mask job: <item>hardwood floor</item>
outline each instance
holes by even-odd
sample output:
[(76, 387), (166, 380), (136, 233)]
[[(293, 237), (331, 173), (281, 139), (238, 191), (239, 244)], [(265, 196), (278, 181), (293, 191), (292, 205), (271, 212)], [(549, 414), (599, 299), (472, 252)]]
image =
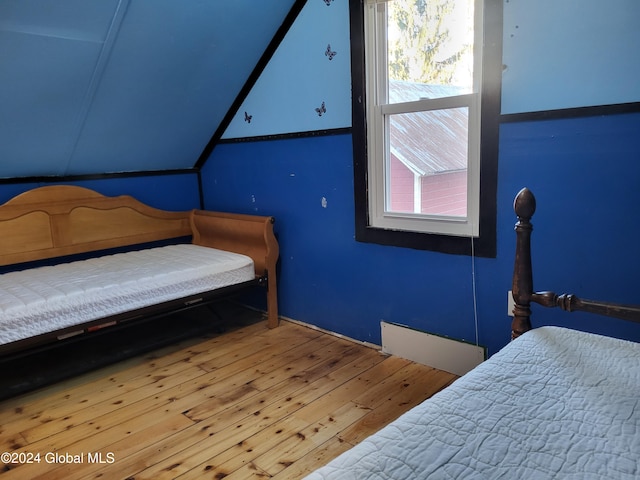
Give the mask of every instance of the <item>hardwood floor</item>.
[(14, 464), (0, 463), (0, 479), (182, 479), (301, 478), (452, 382), (456, 376), (398, 358), (385, 356), (371, 348), (287, 321), (270, 331), (263, 321), (234, 328), (223, 334), (202, 336), (118, 363), (0, 403), (0, 452), (10, 452), (20, 461)]

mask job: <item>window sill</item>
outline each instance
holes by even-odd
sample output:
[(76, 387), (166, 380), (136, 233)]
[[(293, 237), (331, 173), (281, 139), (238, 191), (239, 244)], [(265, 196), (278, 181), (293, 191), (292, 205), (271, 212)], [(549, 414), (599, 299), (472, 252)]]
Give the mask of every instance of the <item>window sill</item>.
[(391, 246), (433, 251), (447, 254), (466, 255), (473, 255), (479, 257), (496, 258), (496, 251), (495, 228), (488, 232), (481, 232), (480, 238), (463, 237), (394, 230), (384, 229), (361, 225), (357, 221), (356, 230), (356, 241)]

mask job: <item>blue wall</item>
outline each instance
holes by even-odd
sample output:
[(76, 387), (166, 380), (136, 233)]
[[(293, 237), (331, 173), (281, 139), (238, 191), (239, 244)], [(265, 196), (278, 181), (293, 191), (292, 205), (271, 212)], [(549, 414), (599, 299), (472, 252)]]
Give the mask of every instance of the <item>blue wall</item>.
[[(130, 195), (147, 204), (156, 208), (177, 211), (187, 210), (200, 207), (200, 200), (197, 173), (185, 173), (184, 174), (140, 176), (140, 177), (109, 178), (73, 181), (61, 181), (55, 183), (71, 184), (93, 189), (104, 195), (110, 196), (125, 195)], [(30, 189), (50, 184), (40, 182), (38, 183), (14, 183), (0, 184), (0, 203), (4, 203), (12, 197)]]
[[(275, 216), (281, 251), (279, 294), (281, 314), (365, 341), (380, 344), (380, 320), (397, 322), (427, 331), (475, 342), (475, 327), (472, 282), (472, 258), (361, 243), (354, 241), (353, 160), (350, 134), (310, 138), (219, 145), (203, 172), (206, 208)], [(636, 278), (640, 265), (637, 243), (640, 228), (633, 216), (639, 203), (640, 155), (640, 114), (505, 124), (501, 127), (498, 203), (498, 246), (496, 259), (475, 258), (479, 344), (488, 346), (491, 354), (509, 341), (510, 319), (507, 315), (507, 299), (514, 259), (513, 196), (526, 185), (538, 196), (538, 210), (533, 219), (534, 281), (536, 288), (564, 290), (594, 298), (640, 303)], [(534, 318), (537, 322), (558, 323), (640, 341), (640, 326), (614, 320), (603, 321), (589, 314), (543, 311), (536, 307)]]
[[(477, 310), (477, 341), (493, 353), (509, 341), (511, 319), (507, 314), (507, 293), (511, 285), (515, 246), (513, 196), (526, 185), (539, 197), (533, 240), (534, 287), (629, 303), (640, 303), (636, 275), (640, 267), (640, 255), (636, 246), (639, 230), (635, 208), (640, 202), (640, 113), (501, 124), (499, 149), (497, 257), (492, 260), (360, 243), (354, 241), (353, 156), (350, 135), (245, 142), (219, 145), (202, 171), (206, 208), (274, 215), (281, 247), (280, 314), (366, 341), (380, 344), (380, 320), (397, 322), (434, 333), (475, 342)], [(609, 50), (616, 48), (615, 57), (636, 58), (628, 41), (629, 25), (613, 28), (620, 9), (602, 9), (602, 4), (593, 0), (585, 10), (583, 2), (562, 2), (560, 27), (538, 2), (505, 2), (504, 114), (620, 101), (619, 97), (596, 98), (588, 93), (610, 87), (609, 72), (616, 73), (616, 85), (634, 85), (638, 64), (633, 59), (614, 71), (608, 68), (610, 55), (574, 55), (585, 69), (599, 74), (574, 78), (575, 66), (564, 68), (561, 50), (556, 58), (537, 53), (540, 45), (565, 45), (568, 37), (574, 50), (605, 34)], [(316, 77), (306, 80), (294, 71), (304, 61), (292, 54), (286, 62), (288, 45), (315, 45), (323, 34), (312, 28), (293, 28), (293, 38), (285, 39), (276, 64), (270, 66), (247, 99), (255, 117), (274, 115), (291, 121), (289, 133), (309, 129), (295, 110), (287, 110), (285, 102), (270, 102), (282, 108), (259, 107), (259, 84), (281, 85), (269, 95), (302, 94), (316, 102)], [(579, 313), (569, 314), (534, 308), (534, 322), (555, 323), (640, 341), (640, 326)], [(321, 15), (337, 39), (336, 26), (344, 25), (346, 0), (337, 0)], [(341, 74), (343, 90), (351, 88), (348, 70), (331, 70), (332, 85)], [(565, 105), (562, 101), (567, 84), (582, 96)], [(230, 132), (227, 136), (252, 135), (249, 124)], [(632, 87), (622, 101), (637, 101), (638, 88)], [(623, 8), (638, 10), (635, 2), (615, 0)], [(319, 0), (305, 8), (327, 8)], [(322, 68), (322, 60), (308, 56)], [(530, 83), (546, 86), (532, 90)], [(340, 46), (340, 56), (348, 53)]]
[[(537, 195), (537, 210), (534, 216), (533, 248), (534, 287), (539, 290), (554, 290), (558, 293), (574, 293), (586, 298), (640, 304), (640, 295), (637, 288), (637, 273), (640, 269), (640, 253), (637, 246), (640, 226), (634, 219), (640, 199), (640, 113), (582, 118), (503, 124), (501, 130), (499, 165), (498, 260), (510, 268), (509, 258), (513, 251), (513, 232), (508, 228), (514, 219), (509, 205), (513, 196), (521, 186), (528, 186)], [(581, 313), (568, 314), (534, 307), (534, 319), (545, 324), (562, 324), (576, 328), (640, 341), (640, 325)]]

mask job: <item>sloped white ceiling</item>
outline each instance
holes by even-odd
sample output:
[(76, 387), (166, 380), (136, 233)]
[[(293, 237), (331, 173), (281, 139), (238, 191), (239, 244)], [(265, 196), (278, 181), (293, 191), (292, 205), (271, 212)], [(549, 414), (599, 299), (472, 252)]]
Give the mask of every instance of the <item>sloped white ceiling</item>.
[(256, 65), (294, 4), (295, 0), (262, 1), (248, 0), (219, 1), (205, 0), (0, 0), (0, 178), (58, 175), (73, 175), (164, 170), (192, 168), (250, 76)]

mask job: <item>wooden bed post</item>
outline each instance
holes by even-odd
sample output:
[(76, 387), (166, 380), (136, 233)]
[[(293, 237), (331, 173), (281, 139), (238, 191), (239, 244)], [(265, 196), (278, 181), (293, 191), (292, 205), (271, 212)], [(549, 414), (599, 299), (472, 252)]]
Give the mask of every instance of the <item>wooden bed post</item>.
[(515, 305), (513, 311), (512, 332), (511, 336), (513, 340), (532, 328), (530, 318), (531, 313), (530, 304), (533, 291), (533, 286), (530, 239), (533, 227), (530, 220), (535, 211), (536, 205), (535, 197), (529, 189), (523, 188), (516, 196), (514, 202), (514, 209), (519, 221), (515, 224), (516, 244), (515, 261), (512, 284), (512, 294)]
[(274, 234), (273, 227), (275, 221), (275, 217), (269, 217), (268, 226), (265, 231), (265, 242), (267, 246), (267, 253), (265, 257), (265, 261), (267, 276), (267, 324), (269, 328), (276, 328), (279, 324), (278, 304), (277, 297), (276, 264), (279, 257), (279, 246)]
[(515, 261), (512, 284), (512, 294), (514, 303), (511, 338), (515, 339), (533, 327), (530, 320), (531, 311), (530, 306), (532, 302), (547, 307), (558, 307), (566, 312), (580, 311), (618, 318), (640, 323), (640, 306), (582, 299), (572, 294), (563, 294), (559, 295), (552, 291), (534, 292), (533, 286), (530, 237), (533, 229), (530, 220), (536, 210), (536, 200), (530, 189), (524, 188), (516, 196), (514, 202), (514, 210), (518, 218), (515, 228), (516, 234), (516, 244)]

